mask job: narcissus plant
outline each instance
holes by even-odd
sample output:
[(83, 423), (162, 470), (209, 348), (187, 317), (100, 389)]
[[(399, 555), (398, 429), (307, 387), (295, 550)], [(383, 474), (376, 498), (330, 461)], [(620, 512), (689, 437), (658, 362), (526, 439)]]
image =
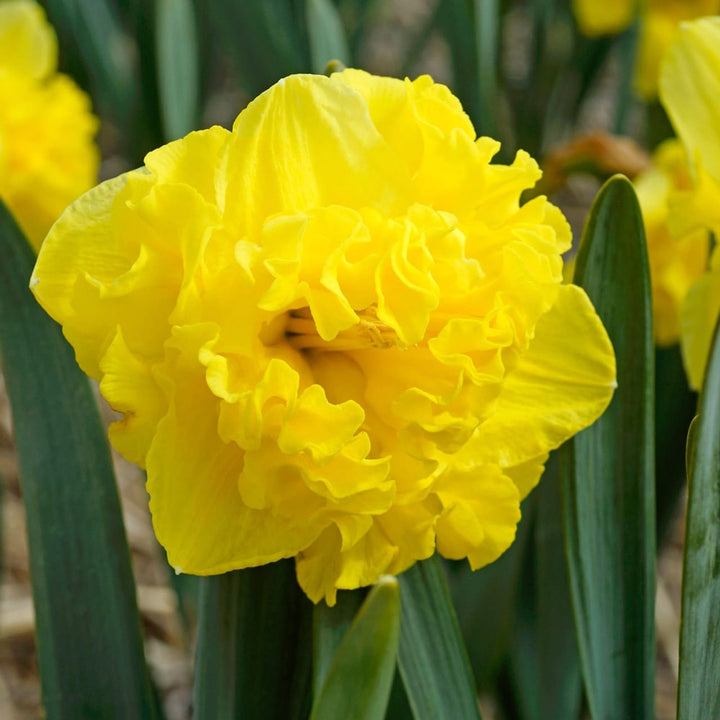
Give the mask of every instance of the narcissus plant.
[(93, 140), (97, 127), (97, 119), (91, 114), (89, 99), (70, 78), (57, 72), (57, 42), (53, 29), (47, 22), (42, 8), (29, 0), (8, 0), (0, 3), (0, 197), (8, 206), (36, 250), (53, 223), (67, 205), (96, 183), (99, 155)]
[(580, 30), (588, 36), (615, 34), (627, 30), (638, 15), (639, 19), (639, 42), (635, 75), (635, 85), (639, 94), (648, 100), (657, 97), (660, 67), (664, 54), (671, 44), (682, 22), (720, 12), (720, 0), (573, 0), (573, 8)]
[(669, 225), (670, 201), (676, 194), (690, 190), (693, 182), (686, 152), (681, 142), (673, 138), (662, 143), (654, 153), (652, 166), (638, 176), (634, 182), (642, 210), (647, 240), (652, 282), (654, 333), (656, 345), (666, 346), (678, 343), (680, 339), (681, 309), (689, 291), (700, 279), (707, 269), (710, 245), (709, 232), (704, 228), (700, 227), (676, 236)]
[(510, 166), (490, 163), (500, 144), (477, 134), (456, 97), (426, 76), (405, 82), (349, 70), (330, 76), (297, 75), (283, 79), (247, 106), (230, 131), (217, 127), (197, 132), (146, 155), (145, 167), (106, 182), (81, 197), (54, 226), (41, 250), (30, 286), (41, 304), (62, 326), (82, 368), (99, 381), (102, 394), (123, 417), (111, 427), (111, 440), (122, 454), (146, 468), (155, 531), (177, 571), (208, 575), (294, 557), (299, 582), (311, 600), (334, 603), (337, 590), (368, 585), (386, 573), (396, 574), (437, 551), (478, 568), (496, 559), (513, 542), (522, 500), (538, 481), (549, 452), (602, 414), (616, 385), (613, 348), (591, 302), (580, 288), (562, 285), (562, 254), (570, 245), (570, 230), (560, 211), (541, 196), (521, 205), (520, 195), (540, 178), (537, 163), (521, 150)]
[[(720, 17), (711, 17), (684, 24), (664, 63), (661, 79), (661, 99), (686, 150), (691, 163), (693, 180), (691, 188), (670, 194), (668, 223), (677, 236), (700, 230), (712, 231), (716, 239), (720, 236), (720, 104)], [(681, 311), (681, 329), (683, 357), (691, 386), (697, 389), (701, 387), (713, 334), (720, 309), (720, 257), (716, 245), (707, 271), (689, 291)]]

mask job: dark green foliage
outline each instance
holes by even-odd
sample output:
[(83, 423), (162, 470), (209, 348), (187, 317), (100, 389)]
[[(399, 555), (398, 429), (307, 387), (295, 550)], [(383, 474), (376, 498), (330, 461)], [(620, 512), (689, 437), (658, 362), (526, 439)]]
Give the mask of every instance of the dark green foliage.
[(110, 453), (90, 383), (75, 362), (73, 351), (64, 339), (59, 326), (44, 313), (27, 287), (34, 262), (33, 252), (4, 204), (0, 202), (0, 343), (3, 370), (12, 408), (27, 522), (40, 675), (44, 703), (48, 718), (118, 717), (140, 719), (158, 717), (144, 658), (135, 588)]
[(654, 717), (655, 480), (654, 475), (654, 359), (649, 269), (642, 220), (633, 187), (624, 177), (615, 176), (604, 185), (591, 209), (577, 260), (575, 281), (587, 291), (608, 331), (616, 352), (618, 387), (608, 409), (601, 418), (562, 448), (567, 553), (581, 660), (591, 715), (597, 720), (624, 717), (649, 720)]

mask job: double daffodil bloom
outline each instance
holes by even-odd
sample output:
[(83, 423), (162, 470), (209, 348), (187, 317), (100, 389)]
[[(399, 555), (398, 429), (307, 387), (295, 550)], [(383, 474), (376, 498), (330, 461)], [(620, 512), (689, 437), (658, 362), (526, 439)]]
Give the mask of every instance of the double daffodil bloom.
[(709, 236), (705, 228), (695, 229), (677, 238), (671, 231), (669, 224), (669, 201), (676, 193), (688, 191), (692, 185), (686, 152), (682, 144), (674, 138), (661, 144), (654, 154), (652, 166), (637, 177), (634, 182), (643, 215), (652, 281), (654, 328), (656, 345), (667, 346), (677, 343), (680, 338), (680, 317), (681, 309), (691, 287), (700, 280), (707, 268), (709, 249)]
[(30, 0), (6, 0), (0, 3), (0, 197), (8, 206), (37, 251), (50, 226), (68, 205), (96, 182), (99, 157), (93, 139), (98, 121), (91, 115), (89, 99), (67, 76), (57, 73), (57, 43), (53, 29), (48, 25), (41, 7)]
[(590, 36), (616, 34), (627, 29), (638, 14), (640, 19), (640, 34), (636, 65), (635, 83), (638, 93), (648, 100), (657, 96), (660, 65), (665, 52), (672, 42), (681, 22), (720, 12), (720, 0), (573, 0), (573, 8), (581, 33)]
[[(660, 89), (661, 99), (684, 146), (692, 163), (693, 185), (691, 189), (673, 193), (670, 198), (669, 224), (676, 237), (702, 229), (711, 231), (720, 239), (720, 16), (684, 24), (663, 65)], [(702, 384), (711, 341), (720, 310), (720, 256), (716, 245), (712, 255), (709, 269), (690, 290), (681, 310), (681, 329), (683, 357), (691, 386), (699, 390)]]
[(542, 196), (520, 205), (519, 195), (539, 179), (538, 165), (522, 151), (510, 166), (490, 164), (499, 143), (477, 135), (455, 96), (426, 76), (404, 82), (350, 70), (331, 76), (288, 76), (256, 99), (239, 115), (231, 131), (213, 126), (147, 154), (143, 168), (106, 182), (80, 198), (54, 226), (41, 250), (30, 286), (43, 307), (61, 323), (80, 364), (123, 418), (111, 427), (111, 439), (121, 454), (146, 467), (154, 527), (172, 565), (184, 572), (209, 575), (295, 556), (298, 580), (311, 600), (334, 603), (337, 590), (371, 584), (383, 573), (398, 573), (436, 551), (479, 567), (496, 559), (513, 541), (522, 499), (538, 481), (549, 451), (595, 420), (609, 403), (615, 383), (614, 353), (601, 323), (583, 290), (561, 284), (562, 254), (570, 245), (570, 230), (561, 213)]

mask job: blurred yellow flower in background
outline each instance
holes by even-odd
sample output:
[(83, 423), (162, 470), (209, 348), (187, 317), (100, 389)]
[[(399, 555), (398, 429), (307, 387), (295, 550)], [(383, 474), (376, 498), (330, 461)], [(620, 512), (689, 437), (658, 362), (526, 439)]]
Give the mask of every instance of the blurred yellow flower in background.
[[(716, 241), (720, 236), (720, 16), (684, 23), (664, 62), (661, 77), (661, 99), (691, 161), (693, 182), (691, 189), (674, 191), (671, 195), (668, 222), (676, 237), (703, 229), (713, 231)], [(683, 355), (691, 386), (698, 389), (702, 384), (710, 344), (720, 308), (720, 260), (716, 244), (708, 271), (690, 291), (681, 311), (681, 326)]]
[(585, 35), (591, 37), (603, 35), (617, 34), (628, 28), (635, 17), (637, 0), (573, 0), (573, 11), (580, 31)]
[(98, 122), (91, 113), (89, 99), (67, 76), (57, 73), (57, 42), (54, 32), (47, 22), (42, 8), (29, 0), (6, 0), (0, 3), (0, 197), (8, 206), (36, 250), (52, 224), (60, 215), (67, 205), (96, 183), (99, 158), (93, 139)]
[(720, 0), (574, 0), (573, 9), (581, 32), (589, 37), (620, 33), (630, 26), (638, 12), (640, 16), (640, 33), (636, 64), (635, 87), (640, 96), (646, 99), (653, 99), (657, 96), (660, 65), (664, 54), (672, 42), (681, 22), (720, 12)]
[(41, 305), (61, 323), (82, 368), (99, 381), (102, 394), (125, 417), (110, 428), (113, 445), (128, 458), (146, 467), (154, 526), (173, 566), (184, 572), (209, 575), (295, 556), (298, 580), (311, 600), (334, 603), (337, 590), (371, 584), (383, 573), (398, 573), (436, 551), (479, 567), (494, 560), (513, 542), (522, 499), (538, 481), (549, 451), (595, 420), (609, 403), (615, 383), (614, 354), (602, 324), (581, 288), (561, 285), (562, 254), (570, 245), (570, 230), (561, 213), (542, 196), (520, 205), (519, 196), (539, 179), (538, 165), (522, 150), (510, 166), (490, 164), (500, 144), (476, 133), (455, 96), (426, 76), (405, 82), (348, 70), (331, 76), (290, 75), (261, 95), (238, 116), (232, 131), (213, 126), (147, 154), (143, 168), (106, 182), (81, 197), (54, 226), (41, 250), (31, 285)]
[(676, 192), (688, 190), (692, 184), (685, 148), (677, 139), (671, 139), (662, 143), (654, 153), (652, 166), (637, 177), (634, 182), (642, 211), (646, 235), (652, 283), (655, 343), (661, 346), (667, 346), (678, 342), (680, 338), (680, 310), (689, 290), (700, 278), (707, 268), (709, 249), (709, 235), (706, 229), (696, 229), (677, 238), (668, 227), (669, 200)]

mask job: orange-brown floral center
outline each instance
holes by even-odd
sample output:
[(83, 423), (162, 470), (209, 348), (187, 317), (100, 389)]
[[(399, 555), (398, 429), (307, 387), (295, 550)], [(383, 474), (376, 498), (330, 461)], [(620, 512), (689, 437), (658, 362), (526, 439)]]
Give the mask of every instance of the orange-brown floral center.
[(343, 351), (372, 348), (377, 349), (385, 349), (401, 346), (400, 340), (393, 329), (378, 319), (374, 308), (370, 307), (358, 312), (360, 322), (342, 331), (332, 341), (327, 341), (320, 337), (309, 308), (305, 307), (290, 312), (287, 317), (285, 329), (286, 337), (290, 345), (299, 350), (305, 350), (310, 349), (332, 351)]

